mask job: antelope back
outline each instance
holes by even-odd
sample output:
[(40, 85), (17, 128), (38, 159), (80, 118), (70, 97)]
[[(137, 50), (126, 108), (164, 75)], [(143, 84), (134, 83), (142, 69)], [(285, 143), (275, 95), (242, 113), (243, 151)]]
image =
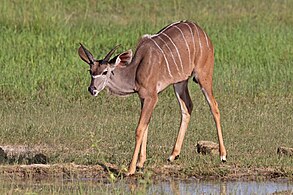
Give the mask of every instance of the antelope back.
[(198, 61), (199, 60), (205, 58), (209, 55), (209, 52), (213, 52), (212, 44), (206, 33), (196, 24), (192, 22), (186, 21), (182, 21), (173, 23), (165, 27), (156, 34), (152, 35), (144, 35), (143, 38), (144, 41), (151, 42), (152, 47), (156, 49), (162, 60), (161, 62), (161, 66), (162, 75), (174, 81), (179, 80), (187, 79), (192, 73)]

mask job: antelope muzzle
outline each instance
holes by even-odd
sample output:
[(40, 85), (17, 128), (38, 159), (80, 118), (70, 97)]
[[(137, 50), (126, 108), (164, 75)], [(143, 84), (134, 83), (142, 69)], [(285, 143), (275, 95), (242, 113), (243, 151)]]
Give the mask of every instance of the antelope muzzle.
[(97, 96), (99, 92), (96, 88), (95, 86), (90, 86), (89, 88), (88, 86), (88, 91), (89, 91), (91, 95), (96, 96)]

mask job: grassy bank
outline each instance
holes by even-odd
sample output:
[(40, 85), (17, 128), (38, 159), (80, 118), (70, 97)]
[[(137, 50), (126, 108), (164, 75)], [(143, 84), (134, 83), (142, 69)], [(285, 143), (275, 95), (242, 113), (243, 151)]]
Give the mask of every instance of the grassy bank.
[[(225, 143), (228, 150), (228, 166), (245, 167), (270, 167), (283, 173), (287, 177), (292, 177), (292, 158), (276, 156), (276, 148), (282, 145), (293, 146), (292, 126), (293, 87), (293, 35), (293, 17), (291, 13), (293, 9), (293, 1), (228, 1), (224, 3), (217, 1), (200, 1), (192, 3), (188, 1), (127, 1), (122, 3), (115, 1), (41, 1), (24, 0), (20, 2), (4, 0), (0, 2), (0, 65), (1, 69), (0, 84), (0, 144), (11, 144), (40, 145), (50, 148), (50, 163), (62, 163), (72, 162), (84, 164), (112, 163), (124, 168), (128, 165), (134, 145), (134, 132), (139, 116), (139, 101), (135, 95), (128, 98), (111, 97), (105, 93), (96, 98), (91, 98), (87, 91), (90, 78), (87, 72), (88, 68), (79, 58), (77, 54), (78, 42), (85, 43), (93, 52), (95, 56), (103, 57), (113, 45), (122, 44), (120, 51), (135, 47), (138, 38), (144, 34), (155, 33), (166, 25), (174, 21), (185, 19), (196, 21), (205, 29), (214, 43), (216, 54), (214, 78), (214, 92), (220, 106)], [(227, 171), (219, 168), (219, 157), (200, 156), (195, 153), (195, 145), (198, 140), (216, 140), (216, 131), (207, 104), (195, 83), (190, 83), (190, 89), (195, 106), (190, 126), (187, 133), (180, 160), (174, 163), (182, 168), (180, 172), (189, 175), (225, 175)], [(147, 167), (156, 168), (166, 164), (166, 159), (172, 150), (180, 120), (179, 108), (171, 87), (162, 93), (151, 123), (149, 134)]]

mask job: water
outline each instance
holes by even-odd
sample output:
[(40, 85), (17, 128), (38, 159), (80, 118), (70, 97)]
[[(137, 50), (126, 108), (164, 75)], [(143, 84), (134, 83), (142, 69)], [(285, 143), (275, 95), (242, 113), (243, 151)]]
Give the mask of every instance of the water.
[(271, 194), (279, 192), (286, 192), (289, 194), (293, 194), (293, 183), (285, 182), (272, 182), (270, 181), (260, 182), (251, 181), (247, 182), (237, 181), (235, 182), (198, 182), (194, 183), (174, 182), (165, 182), (153, 186), (149, 189), (148, 194), (158, 194), (156, 193), (165, 194)]
[(149, 184), (139, 180), (136, 184), (125, 183), (125, 181), (121, 181), (114, 183), (110, 183), (106, 184), (91, 180), (84, 181), (78, 180), (73, 181), (37, 182), (28, 181), (16, 182), (11, 180), (6, 182), (2, 181), (0, 183), (0, 194), (131, 194), (166, 194), (175, 195), (182, 194), (186, 195), (199, 194), (238, 194), (242, 195), (251, 194), (272, 194), (276, 193), (281, 194), (293, 194), (293, 183), (288, 181), (265, 181), (261, 182), (251, 181), (246, 182), (242, 181), (224, 182), (216, 181), (193, 181), (185, 182), (181, 181), (157, 182)]

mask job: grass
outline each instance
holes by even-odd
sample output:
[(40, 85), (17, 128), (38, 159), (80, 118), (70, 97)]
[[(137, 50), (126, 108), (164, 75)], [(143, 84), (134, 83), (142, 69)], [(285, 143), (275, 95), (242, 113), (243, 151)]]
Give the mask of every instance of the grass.
[[(214, 91), (220, 106), (224, 138), (229, 156), (227, 166), (248, 167), (268, 167), (278, 170), (282, 170), (286, 177), (292, 177), (292, 158), (276, 156), (276, 147), (284, 145), (292, 148), (293, 142), (292, 130), (293, 84), (293, 51), (292, 47), (293, 39), (292, 17), (293, 1), (262, 1), (258, 0), (238, 1), (202, 1), (192, 2), (183, 0), (167, 1), (137, 1), (129, 0), (123, 3), (116, 1), (71, 1), (27, 0), (19, 2), (4, 0), (0, 2), (0, 65), (1, 69), (0, 78), (0, 144), (43, 145), (52, 149), (53, 153), (49, 163), (75, 162), (82, 164), (92, 164), (108, 162), (121, 166), (127, 166), (134, 146), (134, 132), (139, 116), (140, 103), (136, 95), (126, 98), (116, 98), (103, 93), (97, 98), (91, 98), (87, 91), (89, 83), (88, 67), (80, 60), (77, 54), (78, 43), (82, 42), (93, 51), (94, 55), (101, 58), (116, 44), (122, 44), (119, 52), (130, 48), (134, 49), (138, 38), (144, 34), (155, 33), (170, 22), (185, 19), (196, 21), (205, 29), (214, 43), (216, 54), (214, 78)], [(207, 105), (197, 86), (190, 81), (190, 89), (195, 107), (179, 161), (174, 162), (182, 167), (182, 173), (188, 175), (225, 175), (225, 171), (219, 169), (219, 158), (200, 156), (195, 153), (195, 146), (198, 140), (216, 140), (216, 131)], [(171, 87), (161, 94), (149, 128), (148, 156), (146, 168), (160, 167), (166, 164), (166, 159), (172, 150), (180, 120), (179, 108)]]
[[(124, 185), (119, 183), (120, 184), (99, 185), (99, 183), (92, 181), (83, 182), (81, 181), (62, 182), (56, 181), (44, 182), (44, 181), (36, 183), (32, 181), (22, 182), (14, 182), (9, 184), (5, 183), (3, 185), (1, 180), (1, 193), (6, 194), (25, 194), (29, 195), (42, 194), (77, 194), (75, 195), (82, 194), (128, 194), (130, 190)], [(145, 194), (141, 189), (138, 193)]]
[[(2, 66), (1, 87), (2, 96), (14, 97), (35, 96), (39, 93), (45, 93), (46, 96), (54, 94), (69, 96), (73, 90), (74, 96), (79, 97), (84, 93), (83, 86), (87, 85), (85, 66), (79, 61), (76, 51), (79, 42), (83, 42), (101, 58), (114, 45), (121, 44), (124, 50), (134, 48), (139, 37), (146, 33), (154, 33), (170, 22), (183, 19), (188, 19), (196, 21), (206, 30), (213, 40), (216, 50), (215, 86), (228, 92), (236, 93), (240, 87), (242, 93), (258, 93), (259, 91), (284, 92), (292, 91), (292, 49), (288, 43), (292, 42), (290, 21), (292, 22), (290, 11), (293, 5), (289, 2), (268, 3), (250, 1), (242, 2), (227, 1), (225, 5), (216, 1), (191, 3), (182, 1), (167, 3), (163, 1), (145, 3), (137, 1), (135, 6), (129, 6), (134, 2), (130, 1), (119, 7), (115, 1), (106, 3), (89, 1), (82, 3), (75, 1), (28, 1), (17, 3), (3, 0), (1, 8), (1, 40), (2, 46), (0, 50), (1, 54), (0, 61)], [(17, 80), (14, 75), (20, 75)], [(281, 84), (283, 88), (279, 89)]]

